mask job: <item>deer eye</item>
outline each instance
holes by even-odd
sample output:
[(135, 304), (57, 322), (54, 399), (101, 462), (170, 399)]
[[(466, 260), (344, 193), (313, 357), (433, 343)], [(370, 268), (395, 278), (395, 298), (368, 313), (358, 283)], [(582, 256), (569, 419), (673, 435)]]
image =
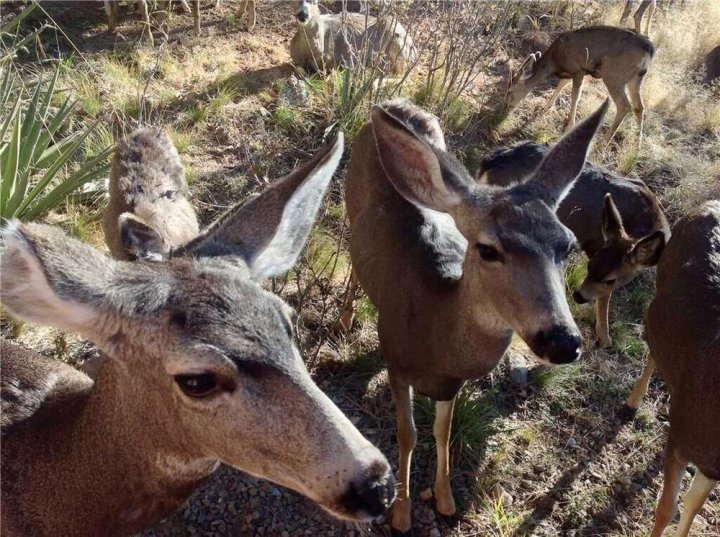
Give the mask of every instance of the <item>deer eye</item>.
[(608, 286), (610, 286), (614, 285), (617, 280), (615, 279), (608, 279), (603, 282), (603, 283)]
[(185, 395), (195, 398), (201, 398), (206, 397), (214, 393), (218, 387), (217, 377), (211, 373), (204, 373), (196, 375), (177, 375), (173, 378)]
[(503, 259), (502, 255), (495, 247), (488, 245), (477, 243), (477, 248), (480, 255), (483, 260), (489, 262), (501, 262)]

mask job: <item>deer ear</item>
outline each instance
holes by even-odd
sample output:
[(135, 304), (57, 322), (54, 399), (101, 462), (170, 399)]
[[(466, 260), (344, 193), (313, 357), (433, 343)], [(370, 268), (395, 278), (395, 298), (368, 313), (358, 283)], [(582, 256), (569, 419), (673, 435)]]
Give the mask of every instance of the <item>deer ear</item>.
[(604, 199), (602, 230), (603, 237), (605, 242), (618, 239), (625, 235), (625, 232), (621, 216), (615, 204), (611, 194), (607, 193)]
[(461, 203), (463, 195), (461, 189), (444, 179), (440, 160), (434, 150), (398, 119), (379, 106), (374, 106), (371, 112), (371, 123), (380, 162), (389, 180), (401, 196), (410, 202), (434, 210), (446, 212)]
[(540, 51), (530, 54), (521, 67), (520, 71), (519, 76), (520, 81), (524, 81), (530, 78), (534, 73), (536, 69), (541, 56)]
[(303, 247), (313, 224), (325, 191), (338, 165), (343, 152), (344, 139), (341, 131), (333, 143), (318, 153), (311, 161), (284, 178), (277, 181), (259, 195), (238, 204), (177, 253), (199, 257), (234, 256), (242, 258), (249, 269), (252, 279), (262, 279), (284, 273), (293, 266)]
[(630, 253), (631, 258), (637, 266), (643, 266), (647, 267), (656, 265), (658, 263), (666, 242), (664, 233), (661, 231), (656, 231), (642, 239), (634, 246)]
[(609, 106), (609, 98), (593, 114), (578, 125), (558, 142), (544, 159), (530, 181), (544, 185), (547, 194), (544, 200), (552, 207), (556, 207), (572, 186), (575, 180), (582, 170), (593, 139)]
[(163, 239), (159, 232), (141, 219), (130, 213), (122, 213), (118, 219), (122, 247), (129, 260), (134, 260), (139, 259), (151, 261), (160, 261), (167, 257), (168, 252)]

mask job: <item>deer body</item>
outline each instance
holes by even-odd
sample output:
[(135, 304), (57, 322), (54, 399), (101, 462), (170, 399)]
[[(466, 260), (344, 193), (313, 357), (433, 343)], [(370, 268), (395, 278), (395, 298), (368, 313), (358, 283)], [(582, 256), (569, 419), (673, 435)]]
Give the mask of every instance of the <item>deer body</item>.
[(396, 21), (392, 24), (359, 13), (331, 14), (321, 14), (316, 0), (293, 2), (293, 7), (300, 26), (290, 43), (290, 54), (294, 63), (311, 71), (323, 72), (340, 66), (349, 67), (378, 67), (387, 74), (401, 74), (409, 64), (416, 60), (416, 52), (410, 37), (400, 23)]
[[(635, 29), (637, 33), (641, 32), (642, 19), (647, 11), (647, 16), (644, 35), (649, 35), (649, 29), (652, 17), (656, 9), (656, 0), (642, 0), (638, 8), (633, 17), (635, 25)], [(627, 0), (619, 23), (621, 26), (625, 24), (632, 10), (634, 4), (634, 0)]]
[(170, 252), (196, 237), (200, 231), (194, 208), (188, 199), (188, 189), (179, 155), (169, 137), (161, 131), (153, 128), (142, 128), (135, 131), (117, 145), (110, 177), (109, 200), (103, 219), (105, 239), (111, 253), (116, 259), (131, 260), (139, 258), (161, 258), (169, 256)]
[[(657, 198), (642, 181), (616, 175), (587, 161), (572, 189), (558, 206), (557, 213), (559, 220), (572, 231), (589, 260), (588, 276), (573, 296), (579, 304), (595, 299), (596, 321), (596, 334), (601, 346), (611, 345), (608, 322), (609, 299), (614, 290), (628, 283), (645, 268), (655, 265), (670, 234), (667, 220)], [(511, 147), (497, 150), (484, 159), (476, 175), (478, 182), (505, 187), (530, 178), (550, 150), (546, 146), (532, 142), (522, 142)]]
[[(551, 77), (559, 77), (560, 81), (545, 110), (551, 109), (564, 86), (572, 82), (571, 109), (568, 125), (574, 124), (583, 82), (586, 75), (602, 79), (616, 107), (616, 116), (606, 136), (606, 143), (610, 141), (627, 114), (634, 110), (641, 140), (644, 107), (640, 93), (640, 86), (652, 62), (655, 46), (646, 38), (632, 31), (610, 26), (591, 26), (563, 33), (553, 42), (544, 54), (536, 53), (527, 58), (511, 85), (508, 103), (510, 107), (515, 107), (528, 93)], [(629, 88), (630, 100), (625, 92)]]
[[(416, 438), (412, 415), (412, 389), (437, 401), (434, 431), (437, 447), (438, 468), (434, 489), (439, 513), (450, 516), (456, 512), (449, 479), (449, 439), (454, 399), (465, 380), (484, 376), (497, 365), (516, 330), (541, 357), (556, 364), (576, 360), (580, 351), (580, 341), (562, 292), (562, 272), (540, 255), (532, 260), (513, 255), (515, 240), (536, 242), (544, 248), (566, 252), (574, 240), (549, 208), (579, 172), (591, 137), (600, 121), (604, 108), (565, 139), (530, 184), (508, 191), (475, 185), (466, 170), (445, 151), (445, 143), (437, 118), (400, 99), (373, 109), (371, 123), (362, 128), (354, 145), (346, 180), (346, 203), (351, 229), (350, 252), (356, 277), (378, 310), (378, 333), (398, 414), (399, 470), (399, 494), (393, 512), (392, 527), (403, 532), (411, 528), (409, 488), (410, 462)], [(545, 183), (544, 174), (562, 160), (564, 168)], [(514, 290), (521, 269), (528, 287)], [(536, 188), (538, 198), (526, 197)]]
[(660, 537), (677, 511), (677, 496), (686, 465), (691, 462), (697, 469), (690, 489), (686, 496), (677, 535), (683, 537), (688, 534), (692, 521), (720, 477), (720, 400), (716, 395), (720, 380), (720, 203), (716, 200), (707, 203), (678, 222), (658, 266), (657, 293), (648, 310), (646, 322), (646, 332), (649, 346), (648, 365), (629, 402), (636, 409), (647, 388), (647, 381), (655, 366), (665, 381), (671, 395), (670, 408), (670, 427), (666, 449), (663, 491), (658, 503), (652, 537)]
[(132, 533), (174, 511), (220, 462), (288, 487), (308, 496), (337, 517), (364, 522), (384, 511), (395, 495), (389, 464), (312, 381), (294, 342), (289, 306), (256, 282), (291, 268), (307, 238), (324, 193), (342, 154), (342, 136), (313, 160), (253, 198), (239, 204), (164, 263), (130, 263), (114, 260), (49, 225), (12, 223), (4, 229), (1, 279), (3, 308), (22, 319), (74, 332), (92, 339), (107, 358), (94, 383), (85, 374), (2, 343), (2, 534), (95, 536)]

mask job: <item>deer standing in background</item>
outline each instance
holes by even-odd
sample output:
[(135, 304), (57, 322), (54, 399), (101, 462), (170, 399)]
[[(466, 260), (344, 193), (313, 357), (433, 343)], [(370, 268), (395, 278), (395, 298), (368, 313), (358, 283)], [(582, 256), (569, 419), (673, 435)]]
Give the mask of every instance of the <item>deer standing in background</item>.
[(299, 28), (290, 43), (290, 54), (294, 63), (310, 71), (324, 72), (340, 66), (351, 67), (377, 67), (388, 75), (400, 74), (417, 61), (417, 54), (411, 38), (397, 19), (389, 23), (360, 13), (328, 14), (321, 14), (317, 0), (293, 0), (291, 3), (294, 14), (299, 23)]
[[(612, 292), (630, 282), (644, 269), (656, 265), (669, 236), (669, 226), (658, 199), (642, 181), (619, 176), (587, 161), (573, 188), (558, 206), (557, 213), (559, 220), (572, 231), (589, 260), (587, 276), (579, 289), (572, 294), (578, 304), (595, 299), (596, 333), (600, 346), (609, 347), (612, 343), (609, 331), (609, 304)], [(478, 182), (505, 187), (528, 180), (550, 151), (547, 146), (527, 141), (511, 147), (498, 149), (483, 160), (476, 176)]]
[[(644, 114), (644, 107), (639, 88), (653, 60), (655, 47), (647, 38), (629, 30), (608, 26), (591, 26), (562, 33), (550, 46), (544, 54), (536, 51), (527, 58), (511, 81), (507, 102), (509, 109), (517, 106), (528, 93), (552, 77), (559, 77), (560, 81), (543, 111), (547, 112), (554, 104), (563, 88), (572, 82), (571, 105), (568, 127), (574, 125), (583, 82), (586, 75), (602, 79), (616, 107), (615, 118), (605, 138), (604, 145), (611, 141), (620, 125), (628, 113), (633, 109), (638, 127), (638, 146), (641, 145)], [(629, 91), (630, 100), (626, 93), (626, 87)]]
[(295, 344), (289, 306), (256, 282), (291, 269), (306, 241), (324, 193), (340, 159), (343, 147), (342, 136), (311, 161), (259, 195), (238, 205), (165, 263), (129, 263), (116, 261), (49, 225), (12, 223), (5, 228), (1, 278), (3, 308), (20, 319), (77, 333), (92, 340), (108, 358), (96, 382), (60, 361), (50, 360), (2, 341), (2, 493), (0, 515), (4, 535), (61, 536), (131, 535), (174, 512), (221, 461), (258, 477), (266, 478), (306, 495), (338, 518), (363, 522), (382, 513), (394, 498), (394, 484), (389, 464), (312, 381)]
[(720, 200), (707, 203), (683, 218), (674, 226), (672, 236), (659, 263), (657, 275), (657, 293), (648, 310), (646, 321), (646, 331), (649, 347), (647, 365), (626, 403), (631, 409), (637, 409), (646, 393), (650, 377), (656, 366), (670, 391), (670, 428), (666, 447), (663, 489), (656, 508), (655, 523), (651, 537), (660, 537), (678, 511), (678, 495), (686, 465), (690, 462), (697, 467), (692, 484), (684, 499), (684, 507), (676, 535), (687, 536), (692, 522), (720, 477), (720, 398), (716, 395), (720, 382)]
[(131, 133), (126, 139), (118, 143), (115, 152), (109, 187), (109, 201), (103, 219), (105, 240), (113, 257), (122, 260), (159, 260), (168, 258), (173, 250), (185, 244), (198, 235), (199, 226), (194, 208), (188, 199), (188, 189), (179, 155), (170, 138), (160, 130), (153, 128), (140, 128)]
[[(649, 29), (652, 17), (656, 9), (656, 0), (643, 0), (634, 15), (635, 29), (637, 33), (641, 33), (641, 28), (642, 18), (647, 10), (647, 16), (644, 35), (649, 35)], [(627, 0), (618, 25), (624, 26), (625, 25), (634, 5), (634, 0)]]
[(554, 211), (581, 170), (592, 139), (608, 107), (608, 102), (556, 145), (529, 182), (505, 190), (476, 183), (458, 161), (448, 154), (438, 119), (406, 101), (395, 100), (373, 108), (370, 123), (364, 126), (356, 139), (348, 167), (345, 196), (351, 232), (350, 253), (356, 276), (378, 311), (378, 334), (398, 415), (399, 489), (390, 524), (400, 532), (411, 529), (410, 466), (416, 439), (412, 408), (412, 390), (436, 401), (436, 415), (433, 429), (437, 450), (437, 472), (434, 487), (437, 510), (444, 515), (452, 516), (456, 510), (449, 477), (449, 438), (455, 397), (466, 380), (485, 376), (499, 363), (515, 330), (542, 360), (555, 364), (574, 362), (581, 354), (581, 339), (565, 298), (562, 264), (576, 243), (570, 231), (559, 222)]

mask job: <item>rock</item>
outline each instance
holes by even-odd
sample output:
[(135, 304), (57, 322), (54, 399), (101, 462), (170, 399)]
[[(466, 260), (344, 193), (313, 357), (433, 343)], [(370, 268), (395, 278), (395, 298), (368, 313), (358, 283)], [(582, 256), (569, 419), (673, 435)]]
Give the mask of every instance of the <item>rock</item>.
[(527, 360), (523, 355), (510, 352), (508, 352), (506, 359), (507, 366), (509, 371), (510, 380), (516, 385), (521, 386), (527, 385), (529, 381), (529, 372)]
[(507, 508), (513, 504), (513, 498), (503, 487), (500, 483), (496, 483), (491, 490), (490, 493), (491, 498), (496, 502), (501, 502), (503, 506)]
[(303, 108), (308, 106), (308, 94), (304, 82), (293, 75), (291, 75), (280, 83), (279, 101), (282, 103), (293, 106)]
[(439, 529), (437, 528), (432, 528), (429, 533), (429, 536), (432, 537), (441, 537), (442, 535)]

